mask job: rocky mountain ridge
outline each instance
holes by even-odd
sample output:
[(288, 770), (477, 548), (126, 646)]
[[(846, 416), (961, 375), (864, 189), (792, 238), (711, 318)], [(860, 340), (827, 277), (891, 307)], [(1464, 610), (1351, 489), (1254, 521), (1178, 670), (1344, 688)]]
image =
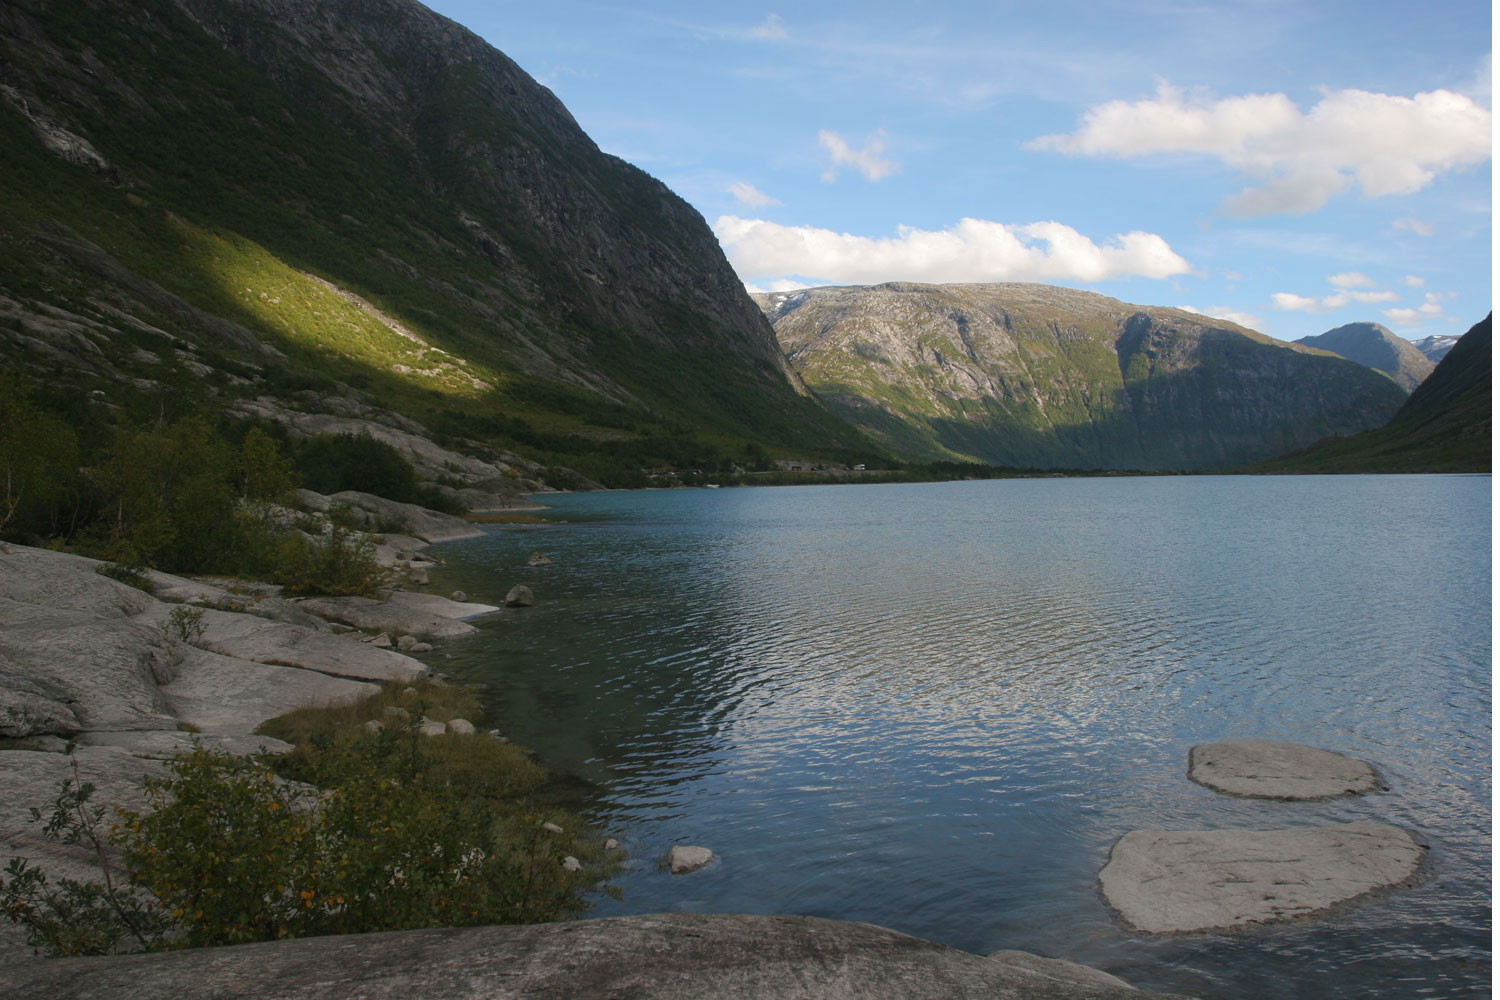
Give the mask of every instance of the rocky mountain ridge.
[(920, 459), (958, 459), (1024, 467), (1188, 470), (1229, 467), (1289, 450), (1332, 433), (1349, 433), (1382, 423), (1400, 406), (1405, 394), (1388, 379), (1328, 352), (1280, 342), (1229, 323), (1177, 309), (1132, 305), (1091, 292), (1034, 284), (931, 285), (890, 283), (866, 287), (830, 287), (755, 296), (774, 325), (791, 365), (830, 406), (897, 453)]
[(1386, 374), (1410, 393), (1433, 371), (1434, 363), (1416, 345), (1375, 322), (1356, 322), (1337, 327), (1319, 335), (1301, 338), (1294, 343), (1331, 352)]

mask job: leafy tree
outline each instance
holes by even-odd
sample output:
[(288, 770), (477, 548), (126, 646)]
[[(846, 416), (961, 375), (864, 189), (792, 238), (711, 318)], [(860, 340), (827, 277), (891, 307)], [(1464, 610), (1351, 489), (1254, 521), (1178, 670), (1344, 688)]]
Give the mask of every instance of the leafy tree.
[(74, 490), (77, 477), (77, 440), (71, 429), (63, 422), (37, 408), (32, 402), (29, 383), (18, 372), (0, 372), (0, 531), (24, 527), (41, 526), (42, 510), (63, 500)]

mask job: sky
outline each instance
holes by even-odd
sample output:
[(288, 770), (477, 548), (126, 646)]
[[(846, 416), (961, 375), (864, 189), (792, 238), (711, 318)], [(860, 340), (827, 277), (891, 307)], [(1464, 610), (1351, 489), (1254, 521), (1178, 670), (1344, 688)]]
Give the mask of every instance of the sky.
[(925, 282), (1036, 281), (1087, 289), (1136, 304), (1185, 307), (1290, 341), (1359, 320), (1377, 322), (1408, 338), (1461, 334), (1490, 311), (1492, 299), (1491, 6), (1474, 0), (1421, 4), (1380, 0), (1070, 0), (974, 3), (803, 0), (797, 4), (428, 0), (429, 6), (481, 35), (556, 94), (598, 146), (660, 179), (702, 213), (746, 287), (759, 291), (903, 280)]

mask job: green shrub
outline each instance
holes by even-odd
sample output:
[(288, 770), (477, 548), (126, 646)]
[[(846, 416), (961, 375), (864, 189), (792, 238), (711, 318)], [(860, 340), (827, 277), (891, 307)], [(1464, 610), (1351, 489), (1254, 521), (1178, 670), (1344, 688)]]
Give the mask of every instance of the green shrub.
[(95, 567), (95, 572), (101, 575), (144, 591), (148, 593), (152, 593), (152, 586), (146, 569), (142, 566), (119, 563), (104, 563)]
[(390, 573), (375, 560), (373, 543), (367, 538), (357, 539), (345, 526), (334, 524), (331, 531), (323, 537), (311, 540), (299, 533), (289, 533), (280, 539), (273, 563), (265, 574), (272, 582), (284, 584), (291, 593), (372, 596), (387, 582)]

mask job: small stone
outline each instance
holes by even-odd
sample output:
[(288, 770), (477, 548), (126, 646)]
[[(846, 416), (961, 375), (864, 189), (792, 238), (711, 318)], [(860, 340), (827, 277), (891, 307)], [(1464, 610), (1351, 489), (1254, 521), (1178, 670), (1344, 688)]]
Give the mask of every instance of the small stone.
[(704, 847), (679, 845), (674, 847), (669, 851), (667, 860), (672, 874), (683, 874), (692, 872), (702, 868), (711, 862), (715, 857), (712, 851)]
[(417, 694), (417, 689), (415, 687), (401, 688), (401, 695), (403, 698), (408, 695)]
[(430, 643), (422, 642), (415, 642), (408, 651), (412, 653), (422, 653), (431, 652), (434, 648)]
[(396, 648), (403, 652), (409, 652), (417, 645), (419, 641), (415, 636), (407, 635), (403, 635), (396, 641)]
[(528, 557), (527, 565), (532, 567), (550, 565), (551, 561), (549, 557), (539, 551), (535, 551)]
[(530, 588), (524, 585), (518, 584), (509, 591), (504, 599), (507, 607), (528, 607), (534, 605), (534, 596)]
[(385, 728), (380, 721), (375, 719), (371, 719), (363, 723), (362, 727), (365, 731), (373, 734), (381, 731)]
[(395, 645), (387, 633), (381, 633), (369, 642), (374, 648), (389, 649)]
[(562, 867), (568, 871), (580, 871), (582, 866), (578, 859), (572, 856), (565, 856), (562, 862)]
[(467, 597), (466, 593), (461, 590), (454, 590), (450, 596), (450, 599), (456, 602), (462, 603), (466, 601)]
[(393, 705), (386, 707), (383, 711), (384, 717), (402, 720), (406, 720), (410, 718), (410, 713), (403, 707)]
[(425, 569), (413, 570), (409, 573), (408, 578), (413, 584), (420, 586), (427, 586), (429, 583), (429, 577)]
[(539, 824), (540, 828), (548, 832), (556, 834), (561, 834), (564, 832), (563, 828), (556, 824), (549, 822), (543, 822)]
[(447, 732), (447, 728), (444, 723), (435, 721), (424, 716), (418, 727), (419, 733), (424, 736), (439, 736), (443, 735)]
[(473, 724), (462, 718), (451, 719), (447, 723), (447, 728), (449, 732), (460, 735), (474, 735), (476, 730)]
[(620, 849), (621, 845), (619, 841), (614, 838), (608, 838), (604, 841), (603, 848), (607, 851), (612, 851)]

